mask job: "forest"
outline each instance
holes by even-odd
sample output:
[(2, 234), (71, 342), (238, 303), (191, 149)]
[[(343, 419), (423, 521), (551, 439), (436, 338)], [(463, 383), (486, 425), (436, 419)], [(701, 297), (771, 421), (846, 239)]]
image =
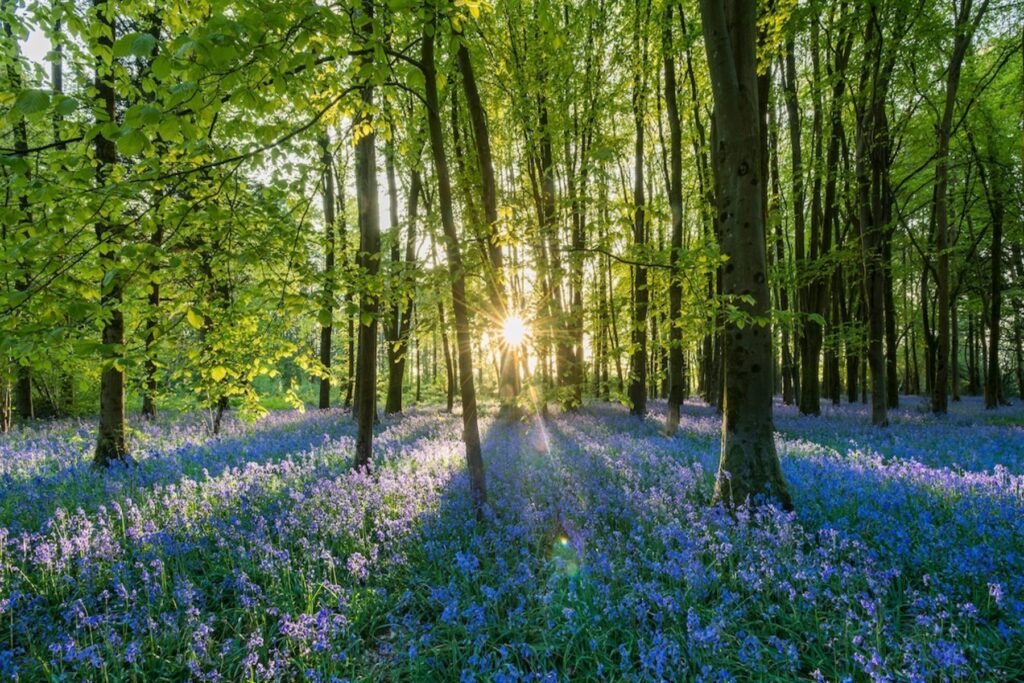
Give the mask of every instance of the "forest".
[(0, 0), (0, 677), (17, 681), (1024, 681), (1024, 2), (1013, 0)]

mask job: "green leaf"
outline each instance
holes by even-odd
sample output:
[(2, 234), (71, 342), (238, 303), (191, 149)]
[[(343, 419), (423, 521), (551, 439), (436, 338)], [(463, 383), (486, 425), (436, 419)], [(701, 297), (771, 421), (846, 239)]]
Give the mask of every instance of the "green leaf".
[(132, 156), (140, 152), (146, 144), (146, 139), (144, 135), (136, 130), (132, 130), (117, 140), (117, 145), (119, 152), (125, 156)]
[(178, 119), (173, 116), (167, 116), (161, 120), (158, 129), (160, 136), (164, 139), (169, 141), (174, 140), (177, 138), (179, 131)]
[(203, 318), (193, 309), (189, 309), (186, 316), (189, 323), (192, 327), (198, 330), (202, 328), (204, 324)]
[(152, 63), (150, 68), (151, 72), (157, 79), (164, 80), (170, 75), (172, 66), (170, 60), (161, 55), (155, 58)]
[(156, 43), (155, 37), (148, 33), (135, 32), (126, 34), (115, 41), (113, 48), (113, 53), (114, 57), (125, 57), (131, 55), (139, 57), (148, 57), (152, 52)]
[(36, 89), (30, 89), (19, 92), (15, 101), (14, 109), (25, 115), (33, 114), (44, 110), (50, 105), (50, 96), (44, 91)]
[(148, 103), (133, 105), (126, 111), (124, 121), (125, 126), (131, 128), (135, 128), (152, 125), (160, 121), (162, 111), (157, 107)]
[(136, 56), (143, 57), (148, 57), (152, 52), (156, 44), (156, 38), (152, 35), (148, 33), (141, 33), (132, 41), (131, 48), (131, 53)]
[(72, 114), (78, 107), (78, 101), (72, 97), (64, 97), (57, 103), (54, 110), (57, 115), (64, 116)]

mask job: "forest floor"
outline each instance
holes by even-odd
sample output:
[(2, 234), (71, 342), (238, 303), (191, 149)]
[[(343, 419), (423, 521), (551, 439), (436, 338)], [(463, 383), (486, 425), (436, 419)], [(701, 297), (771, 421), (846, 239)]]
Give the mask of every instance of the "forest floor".
[(710, 504), (721, 422), (712, 409), (687, 404), (679, 433), (670, 439), (660, 434), (662, 404), (641, 424), (619, 406), (595, 405), (579, 413), (511, 426), (482, 421), (490, 503), (483, 524), (471, 513), (458, 418), (425, 407), (381, 422), (372, 471), (350, 471), (355, 426), (341, 411), (276, 412), (253, 425), (230, 419), (222, 436), (211, 438), (200, 415), (135, 426), (131, 443), (141, 465), (100, 474), (88, 465), (94, 425), (62, 420), (0, 437), (0, 676), (24, 680), (607, 680), (1021, 680), (1024, 676), (1024, 414), (1019, 405), (986, 413), (976, 399), (965, 399), (942, 420), (930, 416), (921, 401), (907, 398), (887, 430), (872, 429), (864, 405), (825, 406), (822, 418), (805, 418), (779, 405), (776, 416), (779, 450), (797, 509), (792, 515), (767, 507), (733, 517)]

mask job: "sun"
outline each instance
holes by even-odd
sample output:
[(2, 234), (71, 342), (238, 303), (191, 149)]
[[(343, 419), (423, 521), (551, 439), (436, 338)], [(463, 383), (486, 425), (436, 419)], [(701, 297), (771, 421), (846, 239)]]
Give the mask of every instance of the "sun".
[(511, 315), (504, 320), (502, 332), (504, 341), (509, 347), (516, 348), (520, 346), (524, 342), (527, 335), (527, 330), (525, 322), (517, 315)]

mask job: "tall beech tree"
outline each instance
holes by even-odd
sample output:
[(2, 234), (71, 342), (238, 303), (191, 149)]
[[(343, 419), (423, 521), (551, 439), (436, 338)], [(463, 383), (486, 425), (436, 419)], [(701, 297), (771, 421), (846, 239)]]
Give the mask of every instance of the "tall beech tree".
[[(647, 244), (644, 168), (645, 159), (646, 101), (648, 44), (647, 30), (651, 4), (650, 0), (635, 0), (633, 9), (631, 110), (634, 126), (634, 134), (632, 210), (633, 214), (632, 237), (634, 246), (642, 250)], [(643, 418), (647, 412), (648, 308), (649, 304), (648, 269), (641, 260), (633, 266), (633, 315), (631, 335), (632, 352), (631, 357), (629, 395), (631, 414)]]
[[(405, 218), (406, 230), (404, 260), (400, 260), (399, 234), (401, 224), (398, 220), (397, 205), (397, 195), (393, 192), (396, 206), (392, 209), (394, 236), (392, 247), (392, 263), (398, 266), (398, 291), (392, 306), (387, 339), (388, 347), (387, 352), (389, 368), (385, 413), (392, 414), (402, 412), (405, 373), (410, 346), (414, 299), (414, 274), (416, 262), (418, 208), (422, 186), (422, 178), (419, 166), (418, 149), (412, 160)], [(394, 186), (393, 171), (389, 171), (389, 190)]]
[(673, 3), (669, 2), (665, 6), (663, 22), (663, 59), (666, 111), (670, 129), (669, 162), (670, 170), (668, 193), (671, 216), (670, 274), (671, 280), (669, 288), (669, 333), (668, 412), (666, 420), (666, 432), (671, 435), (678, 429), (680, 408), (685, 394), (683, 370), (682, 325), (681, 317), (682, 299), (682, 276), (679, 263), (683, 246), (682, 167), (682, 127), (677, 101), (677, 89), (673, 37)]
[[(502, 322), (513, 312), (509, 310), (503, 250), (499, 235), (497, 189), (487, 117), (482, 103), (472, 62), (465, 36), (457, 33), (456, 38), (459, 44), (456, 58), (473, 134), (473, 140), (479, 170), (481, 199), (483, 209), (486, 265), (485, 277), (492, 321)], [(514, 419), (518, 415), (517, 398), (518, 390), (516, 356), (507, 345), (502, 345), (499, 350), (498, 392), (501, 416), (507, 419)]]
[(728, 260), (723, 269), (723, 292), (739, 315), (728, 317), (723, 337), (724, 388), (721, 456), (714, 497), (734, 506), (756, 496), (768, 494), (788, 510), (793, 506), (775, 449), (772, 413), (772, 359), (770, 329), (767, 324), (769, 305), (764, 222), (760, 184), (767, 180), (761, 176), (762, 139), (760, 129), (755, 46), (756, 18), (755, 5), (741, 0), (700, 0), (706, 48), (714, 100), (715, 145), (713, 155), (722, 250)]
[[(375, 116), (374, 87), (370, 81), (361, 85), (361, 106), (354, 129), (355, 139), (355, 178), (360, 234), (359, 256), (360, 274), (365, 280), (360, 297), (355, 395), (353, 402), (358, 427), (356, 441), (355, 462), (356, 468), (368, 465), (372, 458), (373, 427), (376, 419), (377, 373), (377, 332), (379, 308), (379, 295), (374, 281), (380, 270), (380, 225), (376, 151), (376, 128), (378, 120)], [(364, 30), (373, 30), (373, 4), (371, 0), (363, 2)]]
[(956, 12), (953, 27), (953, 48), (946, 71), (946, 89), (941, 118), (937, 127), (937, 148), (935, 154), (935, 188), (934, 193), (935, 233), (938, 323), (937, 337), (937, 351), (931, 401), (932, 412), (942, 414), (948, 410), (948, 401), (950, 349), (950, 274), (948, 198), (948, 164), (950, 137), (964, 58), (970, 45), (974, 32), (984, 16), (988, 6), (988, 0), (981, 0), (976, 12), (972, 15), (973, 0), (960, 0), (956, 5)]
[(473, 372), (473, 353), (462, 251), (454, 216), (451, 184), (440, 113), (435, 56), (438, 10), (435, 4), (429, 4), (430, 18), (424, 22), (419, 65), (424, 77), (425, 103), (427, 111), (428, 127), (446, 255), (451, 274), (451, 291), (456, 333), (456, 354), (458, 361), (458, 377), (462, 406), (463, 437), (471, 491), (478, 516), (482, 516), (482, 509), (487, 497), (478, 421), (476, 391)]
[(325, 131), (318, 139), (321, 154), (320, 158), (323, 169), (323, 181), (322, 202), (324, 221), (324, 262), (322, 300), (320, 316), (321, 331), (320, 336), (320, 362), (323, 367), (324, 373), (320, 380), (319, 391), (319, 409), (328, 409), (331, 405), (331, 379), (333, 322), (335, 302), (336, 221), (333, 161), (329, 132)]
[[(95, 233), (101, 258), (102, 271), (100, 303), (104, 321), (102, 331), (103, 366), (100, 383), (99, 423), (94, 461), (97, 466), (106, 467), (115, 462), (130, 460), (126, 440), (125, 380), (124, 358), (125, 328), (123, 305), (126, 274), (120, 264), (120, 252), (125, 234), (123, 220), (108, 207), (100, 207), (95, 225)], [(100, 191), (104, 192), (117, 163), (117, 149), (109, 131), (116, 125), (116, 61), (113, 57), (113, 47), (116, 36), (116, 6), (108, 0), (93, 0), (94, 35), (97, 43), (94, 87), (97, 95), (96, 122), (101, 128), (94, 141), (97, 184)]]

